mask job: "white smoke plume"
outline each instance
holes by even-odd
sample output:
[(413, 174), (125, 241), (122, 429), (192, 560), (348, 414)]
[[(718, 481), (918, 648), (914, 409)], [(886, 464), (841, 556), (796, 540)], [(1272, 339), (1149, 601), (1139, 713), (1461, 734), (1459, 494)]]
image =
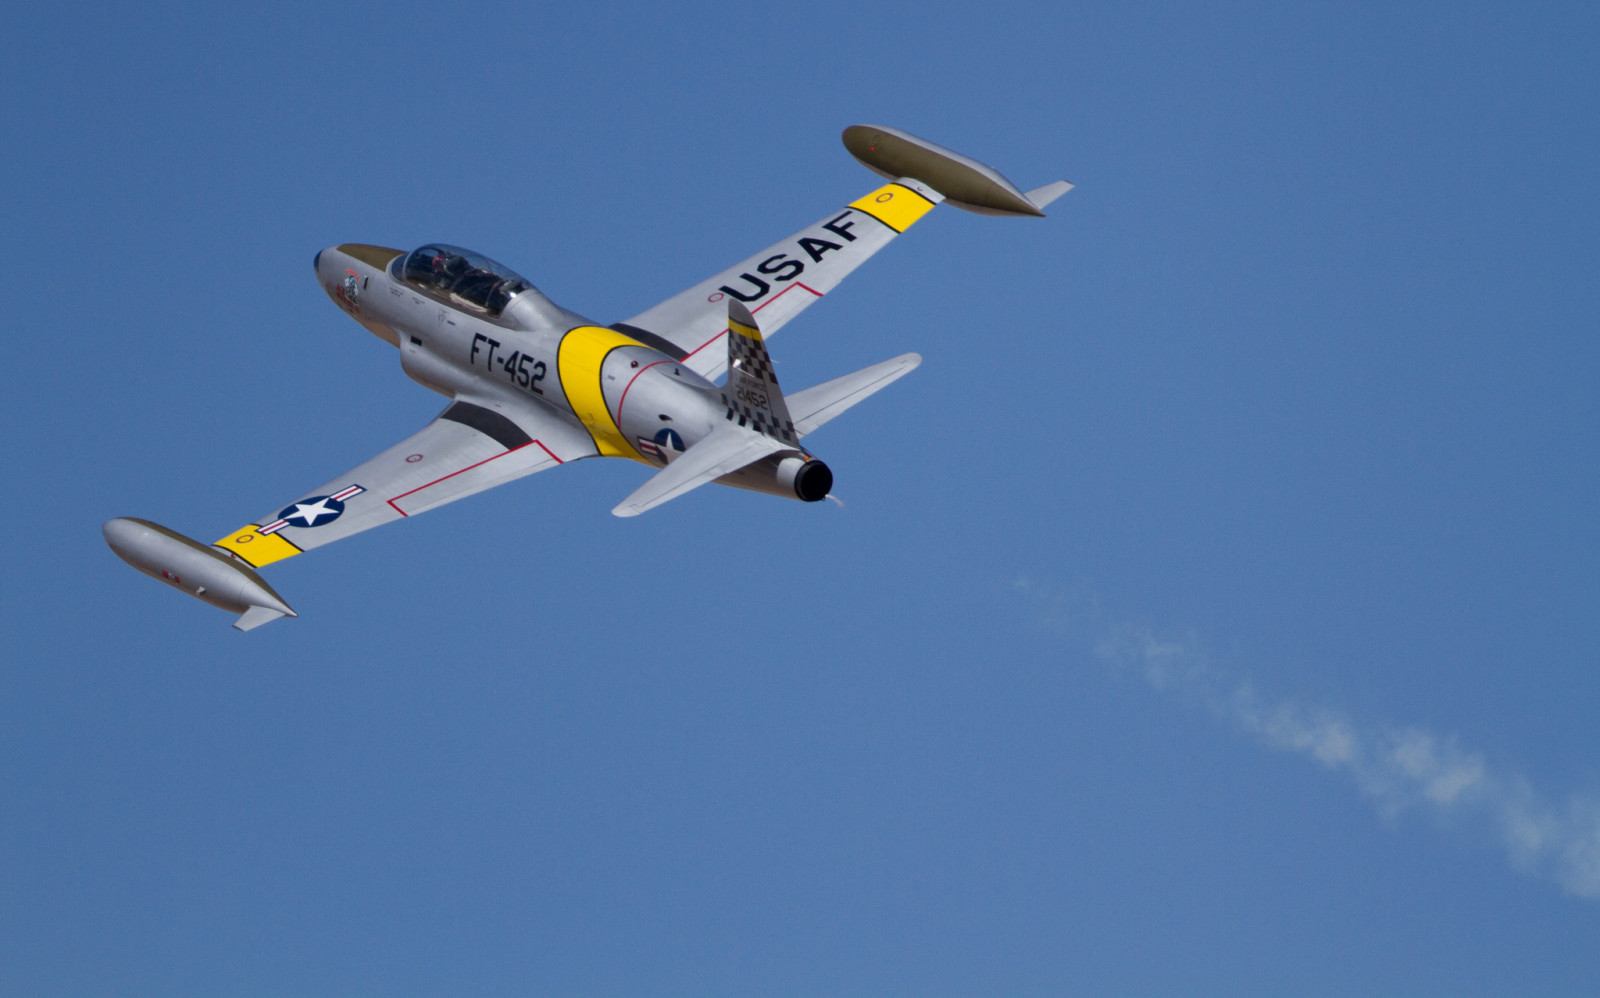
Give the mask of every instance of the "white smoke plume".
[(1387, 816), (1415, 809), (1456, 824), (1475, 821), (1501, 846), (1514, 868), (1551, 882), (1574, 896), (1600, 900), (1600, 801), (1575, 794), (1559, 805), (1534, 789), (1528, 779), (1514, 770), (1489, 765), (1482, 754), (1462, 748), (1455, 740), (1419, 728), (1362, 725), (1337, 712), (1262, 694), (1248, 681), (1210, 667), (1197, 640), (1160, 639), (1149, 628), (1106, 624), (1082, 601), (1044, 591), (1028, 580), (1017, 580), (1014, 588), (1039, 602), (1045, 626), (1087, 637), (1096, 658), (1115, 669), (1136, 674), (1154, 690), (1181, 698), (1270, 747), (1299, 755), (1328, 771), (1345, 776)]

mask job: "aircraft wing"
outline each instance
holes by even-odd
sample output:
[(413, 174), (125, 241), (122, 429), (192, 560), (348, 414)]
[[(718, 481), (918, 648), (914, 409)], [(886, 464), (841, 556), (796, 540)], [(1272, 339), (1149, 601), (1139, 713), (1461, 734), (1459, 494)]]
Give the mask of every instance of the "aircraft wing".
[(416, 514), (524, 476), (597, 453), (593, 440), (581, 427), (534, 402), (495, 395), (461, 396), (421, 431), (358, 466), (215, 542), (215, 546), (257, 568), (391, 521)]
[(695, 372), (713, 381), (725, 372), (728, 360), (726, 347), (728, 298), (742, 302), (758, 317), (763, 335), (769, 337), (945, 198), (922, 182), (904, 177), (869, 193), (810, 226), (613, 328), (681, 358)]

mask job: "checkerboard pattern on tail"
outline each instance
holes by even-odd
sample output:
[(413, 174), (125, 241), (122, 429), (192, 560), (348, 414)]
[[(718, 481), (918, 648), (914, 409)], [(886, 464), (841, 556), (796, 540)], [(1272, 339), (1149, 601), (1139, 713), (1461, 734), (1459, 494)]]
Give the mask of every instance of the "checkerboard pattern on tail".
[(782, 394), (764, 341), (752, 315), (742, 303), (729, 299), (729, 371), (722, 395), (727, 419), (749, 427), (767, 436), (797, 447), (798, 436)]

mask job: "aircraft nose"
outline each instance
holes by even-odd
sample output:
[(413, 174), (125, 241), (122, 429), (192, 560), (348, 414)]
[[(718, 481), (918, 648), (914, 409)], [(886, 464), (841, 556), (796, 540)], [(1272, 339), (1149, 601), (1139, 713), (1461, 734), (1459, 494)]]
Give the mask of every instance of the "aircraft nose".
[(315, 272), (320, 272), (320, 258), (323, 251), (319, 250), (315, 256), (313, 266)]

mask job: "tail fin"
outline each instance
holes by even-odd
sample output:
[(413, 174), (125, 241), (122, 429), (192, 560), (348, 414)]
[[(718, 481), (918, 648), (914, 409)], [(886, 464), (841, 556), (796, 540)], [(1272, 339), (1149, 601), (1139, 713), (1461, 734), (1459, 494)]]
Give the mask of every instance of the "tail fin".
[(743, 303), (731, 298), (728, 302), (728, 330), (729, 373), (723, 389), (723, 404), (728, 407), (728, 418), (792, 447), (797, 446), (799, 437), (780, 388), (761, 333), (751, 313)]
[(728, 313), (729, 345), (729, 375), (723, 391), (723, 402), (728, 408), (728, 418), (789, 446), (798, 446), (799, 439), (920, 365), (922, 357), (911, 352), (799, 392), (791, 399), (786, 399), (780, 389), (760, 331), (753, 317), (744, 304), (730, 299)]
[(729, 298), (728, 327), (729, 374), (721, 395), (727, 410), (727, 420), (652, 477), (611, 511), (621, 517), (635, 516), (706, 483), (736, 471), (771, 454), (798, 448), (799, 435), (791, 418), (756, 321), (743, 303)]

